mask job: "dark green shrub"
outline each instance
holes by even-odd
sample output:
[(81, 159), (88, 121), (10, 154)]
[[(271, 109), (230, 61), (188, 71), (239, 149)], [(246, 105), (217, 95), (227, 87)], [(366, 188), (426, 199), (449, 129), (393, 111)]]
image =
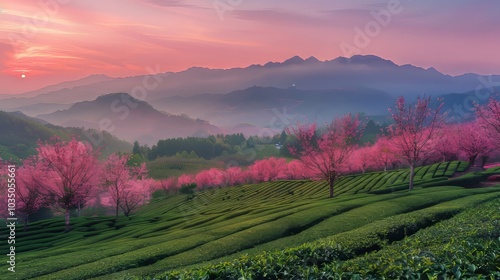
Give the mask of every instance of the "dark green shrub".
[(179, 193), (183, 194), (187, 194), (190, 195), (194, 194), (197, 187), (197, 185), (193, 183), (192, 184), (186, 185), (181, 186), (181, 188), (179, 188)]

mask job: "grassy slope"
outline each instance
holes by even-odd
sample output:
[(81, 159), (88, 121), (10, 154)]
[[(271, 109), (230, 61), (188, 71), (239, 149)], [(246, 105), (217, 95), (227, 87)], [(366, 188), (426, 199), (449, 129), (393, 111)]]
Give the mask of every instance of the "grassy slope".
[(323, 279), (481, 279), (500, 279), (500, 259), (498, 255), (500, 248), (500, 218), (498, 193), (478, 194), (473, 196), (450, 201), (431, 207), (379, 220), (353, 230), (299, 246), (278, 251), (266, 252), (253, 256), (246, 255), (234, 260), (214, 265), (206, 265), (200, 268), (183, 271), (170, 271), (157, 276), (153, 279)]
[[(34, 223), (30, 231), (17, 233), (18, 271), (13, 279), (86, 279), (102, 276), (102, 279), (121, 278), (127, 275), (152, 275), (173, 268), (231, 259), (246, 253), (253, 255), (266, 250), (280, 249), (352, 231), (388, 218), (460, 201), (460, 205), (490, 199), (500, 194), (500, 188), (470, 189), (449, 186), (421, 189), (417, 188), (414, 192), (399, 191), (382, 194), (369, 194), (375, 190), (387, 190), (391, 187), (405, 182), (406, 170), (346, 177), (337, 186), (337, 198), (327, 199), (327, 188), (323, 182), (291, 181), (272, 182), (221, 189), (213, 189), (198, 193), (194, 199), (188, 201), (186, 196), (180, 195), (159, 200), (143, 208), (141, 212), (130, 220), (107, 218), (81, 218), (73, 220), (74, 231), (62, 234), (63, 220), (55, 219)], [(421, 184), (445, 175), (450, 176), (455, 172), (463, 170), (465, 165), (457, 162), (424, 167), (417, 174)], [(6, 251), (6, 245), (1, 244), (0, 249)], [(6, 232), (2, 230), (0, 234), (4, 236)]]

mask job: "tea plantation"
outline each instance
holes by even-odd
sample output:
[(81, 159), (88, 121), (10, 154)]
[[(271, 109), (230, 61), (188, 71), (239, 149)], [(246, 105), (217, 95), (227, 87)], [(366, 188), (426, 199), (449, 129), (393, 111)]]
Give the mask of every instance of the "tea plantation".
[[(176, 195), (155, 200), (129, 219), (108, 217), (76, 218), (72, 220), (74, 230), (63, 234), (64, 220), (57, 218), (33, 223), (28, 232), (18, 231), (16, 243), (16, 274), (0, 273), (0, 279), (307, 279), (459, 279), (463, 278), (486, 279), (500, 279), (500, 186), (481, 183), (493, 174), (500, 174), (500, 167), (483, 172), (462, 174), (468, 166), (466, 162), (449, 162), (417, 168), (415, 190), (406, 192), (409, 170), (397, 170), (344, 177), (335, 187), (335, 198), (329, 199), (326, 183), (310, 181), (281, 181), (200, 191), (192, 195)], [(7, 232), (3, 227), (0, 234), (5, 241)], [(0, 249), (6, 253), (7, 245), (2, 242)]]

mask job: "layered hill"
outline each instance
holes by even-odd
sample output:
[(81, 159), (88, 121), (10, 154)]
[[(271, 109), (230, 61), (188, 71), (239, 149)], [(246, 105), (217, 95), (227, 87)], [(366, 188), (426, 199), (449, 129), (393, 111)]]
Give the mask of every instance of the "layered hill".
[(64, 110), (60, 110), (50, 114), (40, 115), (38, 117), (48, 122), (66, 127), (83, 127), (101, 130), (105, 130), (121, 139), (131, 142), (137, 140), (141, 143), (153, 145), (160, 139), (178, 137), (197, 136), (202, 137), (218, 133), (219, 129), (208, 122), (198, 119), (192, 119), (184, 115), (174, 115), (159, 111), (146, 102), (136, 99), (125, 93), (116, 93), (101, 96), (92, 101), (79, 102)]

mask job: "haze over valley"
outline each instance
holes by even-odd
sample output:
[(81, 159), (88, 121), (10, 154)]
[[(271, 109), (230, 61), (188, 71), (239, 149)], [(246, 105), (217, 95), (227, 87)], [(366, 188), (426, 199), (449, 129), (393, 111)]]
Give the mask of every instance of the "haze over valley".
[[(108, 131), (121, 139), (131, 142), (138, 140), (142, 143), (151, 145), (164, 138), (195, 136), (204, 136), (220, 133), (243, 133), (247, 135), (257, 135), (263, 128), (272, 128), (274, 133), (279, 133), (286, 127), (298, 121), (322, 123), (350, 112), (356, 112), (382, 120), (388, 114), (387, 110), (400, 95), (410, 98), (421, 96), (444, 97), (445, 106), (453, 115), (454, 106), (463, 104), (467, 96), (474, 96), (478, 88), (483, 97), (490, 94), (499, 86), (500, 76), (469, 74), (454, 76), (446, 75), (432, 68), (426, 69), (411, 65), (398, 65), (389, 60), (372, 55), (357, 55), (350, 58), (340, 57), (332, 60), (320, 61), (313, 57), (305, 59), (296, 56), (282, 62), (270, 62), (263, 65), (252, 65), (245, 68), (213, 69), (194, 67), (181, 72), (171, 72), (123, 78), (113, 78), (102, 75), (93, 75), (79, 80), (65, 82), (15, 96), (3, 95), (0, 101), (0, 109), (13, 112), (18, 111), (29, 116), (41, 119), (50, 123), (67, 127), (82, 127)], [(124, 93), (127, 97), (115, 94)]]

